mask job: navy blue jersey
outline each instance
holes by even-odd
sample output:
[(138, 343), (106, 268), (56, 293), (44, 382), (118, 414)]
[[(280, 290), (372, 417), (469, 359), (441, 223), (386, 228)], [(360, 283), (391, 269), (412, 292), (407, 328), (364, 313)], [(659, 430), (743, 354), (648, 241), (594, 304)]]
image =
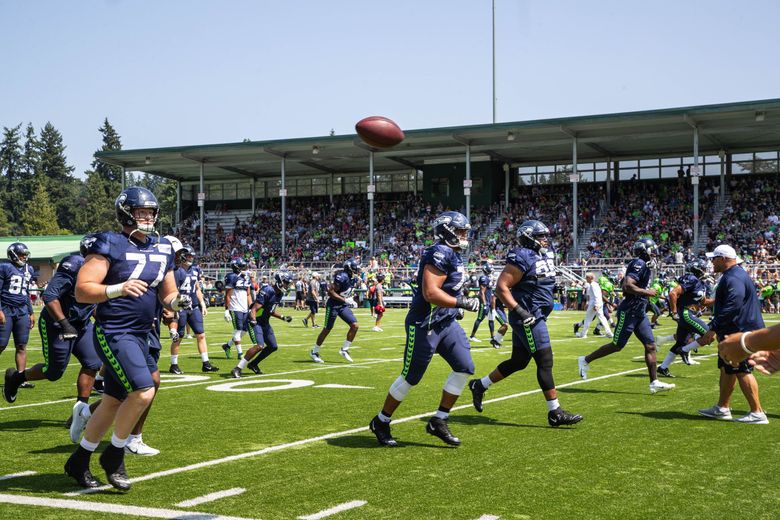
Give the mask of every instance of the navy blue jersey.
[(678, 314), (682, 315), (683, 310), (687, 307), (696, 303), (699, 303), (706, 295), (706, 286), (696, 276), (691, 273), (686, 273), (677, 279), (678, 284), (682, 289), (682, 294), (678, 300)]
[(259, 324), (268, 324), (272, 313), (273, 313), (278, 305), (282, 300), (283, 294), (270, 285), (264, 285), (257, 293), (253, 304), (258, 304), (262, 306), (256, 313), (256, 317)]
[[(522, 279), (510, 289), (513, 298), (537, 319), (545, 319), (552, 312), (556, 270), (554, 262), (554, 254), (548, 251), (543, 255), (531, 249), (520, 247), (510, 250), (506, 260), (506, 265), (512, 265), (524, 273)], [(519, 320), (513, 312), (509, 320)]]
[(56, 272), (49, 282), (42, 295), (43, 302), (47, 304), (58, 299), (64, 315), (77, 329), (88, 321), (96, 306), (95, 304), (86, 304), (77, 302), (75, 298), (75, 287), (77, 275), (84, 262), (84, 258), (80, 255), (71, 255), (64, 258), (60, 263)]
[(493, 290), (491, 277), (488, 275), (483, 275), (479, 278), (478, 282), (480, 290), (480, 295), (482, 287), (486, 287), (485, 298), (485, 302), (482, 302), (486, 305), (489, 305), (493, 294)]
[(754, 330), (765, 327), (761, 313), (761, 309), (756, 292), (756, 286), (746, 271), (738, 265), (734, 265), (725, 271), (721, 277), (716, 289), (713, 317), (709, 327), (715, 331), (720, 339), (729, 334)]
[(176, 282), (176, 285), (180, 294), (187, 295), (191, 297), (194, 304), (198, 307), (199, 303), (197, 296), (198, 285), (200, 281), (202, 273), (200, 267), (192, 265), (187, 270), (183, 267), (179, 267), (175, 269), (174, 274)]
[[(351, 298), (358, 278), (350, 277), (345, 271), (341, 270), (334, 275), (333, 283), (333, 287), (336, 293), (337, 293), (344, 298)], [(331, 307), (347, 305), (340, 300), (336, 300), (332, 298), (328, 298), (326, 305)]]
[(29, 295), (29, 287), (34, 272), (32, 266), (26, 264), (19, 268), (11, 262), (0, 263), (0, 302), (2, 307), (2, 311), (8, 316), (15, 316), (33, 313)]
[(106, 333), (128, 333), (147, 334), (153, 326), (156, 315), (158, 287), (166, 275), (174, 266), (172, 245), (166, 238), (149, 238), (143, 243), (132, 240), (124, 233), (104, 232), (95, 235), (88, 248), (88, 254), (96, 254), (105, 257), (110, 265), (106, 276), (102, 283), (112, 285), (125, 282), (131, 279), (139, 279), (145, 281), (148, 285), (147, 291), (139, 298), (127, 296), (112, 299), (97, 305), (96, 321)]
[[(644, 260), (636, 257), (627, 264), (625, 277), (630, 277), (635, 280), (637, 286), (642, 289), (647, 289), (651, 279), (651, 271)], [(624, 291), (624, 298), (618, 307), (618, 311), (644, 313), (648, 302), (648, 297), (639, 295), (629, 294)]]
[(435, 306), (426, 301), (423, 295), (422, 286), (425, 267), (430, 265), (446, 275), (442, 290), (451, 296), (457, 297), (461, 292), (467, 278), (461, 257), (450, 247), (441, 243), (437, 243), (424, 250), (419, 263), (419, 269), (416, 282), (420, 290), (414, 291), (412, 302), (406, 320), (413, 320), (417, 326), (429, 326), (442, 321), (454, 319), (460, 312), (455, 308), (444, 308)]

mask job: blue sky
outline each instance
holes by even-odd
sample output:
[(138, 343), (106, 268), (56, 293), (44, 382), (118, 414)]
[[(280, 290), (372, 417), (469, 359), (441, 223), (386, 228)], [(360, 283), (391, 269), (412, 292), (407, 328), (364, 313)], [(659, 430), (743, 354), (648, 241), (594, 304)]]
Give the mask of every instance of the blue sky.
[[(97, 130), (106, 116), (121, 134), (125, 149), (325, 135), (333, 128), (337, 134), (354, 133), (354, 123), (367, 115), (388, 115), (406, 129), (485, 123), (492, 121), (491, 0), (395, 0), (391, 2), (348, 0), (318, 1), (86, 0), (77, 2), (0, 0), (1, 32), (0, 126), (31, 122), (38, 129), (50, 120), (63, 134), (69, 161), (81, 176), (100, 144)], [(780, 97), (780, 70), (776, 65), (780, 39), (780, 1), (612, 1), (496, 0), (497, 121), (512, 121), (694, 105)]]

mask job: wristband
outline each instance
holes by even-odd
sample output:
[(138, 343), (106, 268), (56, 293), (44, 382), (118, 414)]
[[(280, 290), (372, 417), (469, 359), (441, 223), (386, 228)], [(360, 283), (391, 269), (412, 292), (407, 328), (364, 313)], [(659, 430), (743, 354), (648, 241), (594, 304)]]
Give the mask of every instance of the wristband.
[(740, 345), (744, 352), (745, 352), (750, 355), (754, 354), (755, 352), (751, 350), (746, 346), (745, 341), (746, 337), (753, 331), (748, 331), (744, 333), (743, 334), (740, 339)]
[(118, 284), (110, 285), (106, 286), (105, 293), (107, 299), (114, 299), (123, 296), (122, 292), (124, 283), (120, 283)]

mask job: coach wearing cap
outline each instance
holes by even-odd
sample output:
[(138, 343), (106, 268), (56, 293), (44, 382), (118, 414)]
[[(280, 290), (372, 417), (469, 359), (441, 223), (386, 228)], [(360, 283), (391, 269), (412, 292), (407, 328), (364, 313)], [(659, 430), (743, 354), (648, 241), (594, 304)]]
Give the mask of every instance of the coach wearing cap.
[[(715, 273), (722, 273), (716, 290), (712, 321), (709, 325), (711, 331), (721, 340), (727, 335), (735, 333), (756, 330), (764, 327), (760, 306), (756, 292), (756, 286), (746, 271), (738, 265), (741, 261), (733, 247), (723, 244), (715, 248), (713, 252), (705, 254), (711, 259)], [(758, 386), (750, 365), (745, 360), (733, 367), (719, 356), (718, 363), (720, 370), (720, 393), (718, 403), (710, 409), (698, 410), (700, 414), (711, 418), (731, 420), (730, 402), (736, 379), (749, 404), (751, 412), (735, 421), (750, 424), (767, 424), (768, 420), (760, 404)]]

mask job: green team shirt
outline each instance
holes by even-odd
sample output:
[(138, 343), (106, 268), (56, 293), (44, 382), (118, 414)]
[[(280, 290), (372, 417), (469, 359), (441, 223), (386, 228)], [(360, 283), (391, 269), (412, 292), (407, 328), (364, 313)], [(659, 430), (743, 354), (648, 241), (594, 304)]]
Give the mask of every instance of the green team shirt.
[(656, 296), (650, 297), (649, 300), (651, 303), (656, 304), (659, 302), (661, 295), (663, 291), (663, 287), (660, 282), (656, 279), (650, 288), (656, 290), (657, 292)]
[(774, 292), (774, 287), (771, 285), (767, 285), (762, 288), (761, 289), (760, 293), (762, 298), (766, 298), (771, 297)]

